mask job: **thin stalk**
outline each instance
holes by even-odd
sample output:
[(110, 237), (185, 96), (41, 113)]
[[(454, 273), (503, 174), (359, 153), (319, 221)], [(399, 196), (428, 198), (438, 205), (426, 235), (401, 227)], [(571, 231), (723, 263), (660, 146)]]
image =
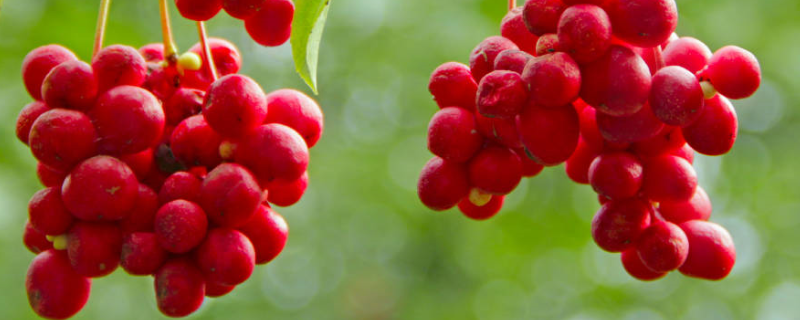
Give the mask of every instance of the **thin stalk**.
[(204, 22), (198, 20), (197, 27), (198, 33), (203, 51), (204, 60), (206, 61), (211, 75), (214, 82), (218, 79), (218, 75), (209, 45), (207, 39), (208, 39), (206, 30)]
[(92, 57), (97, 54), (101, 50), (103, 46), (103, 42), (107, 21), (111, 0), (101, 0), (96, 29), (94, 42), (93, 53)]
[(160, 0), (160, 12), (164, 53), (165, 59), (170, 65), (174, 65), (177, 61), (178, 57), (177, 52), (178, 50), (175, 44), (172, 32), (168, 9), (168, 4), (167, 0)]
[(653, 53), (655, 62), (655, 66), (656, 72), (664, 67), (665, 67), (665, 61), (664, 59), (662, 50), (661, 45), (658, 45), (653, 48)]
[(509, 0), (508, 3), (508, 9), (509, 11), (513, 10), (516, 6), (516, 0)]

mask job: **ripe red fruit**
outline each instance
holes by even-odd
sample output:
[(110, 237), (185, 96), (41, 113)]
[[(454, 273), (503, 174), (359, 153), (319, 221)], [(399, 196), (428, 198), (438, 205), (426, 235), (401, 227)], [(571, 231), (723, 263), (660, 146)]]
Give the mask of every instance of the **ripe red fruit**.
[(268, 191), (268, 201), (276, 206), (287, 207), (295, 204), (301, 199), (308, 186), (309, 180), (308, 172), (305, 172), (301, 177), (295, 180), (287, 181), (277, 179), (267, 183), (266, 188)]
[(523, 20), (528, 30), (532, 33), (540, 36), (546, 33), (554, 33), (556, 32), (559, 19), (566, 8), (566, 5), (560, 0), (529, 0), (525, 2), (523, 10)]
[(580, 4), (569, 7), (564, 11), (559, 20), (557, 32), (559, 46), (579, 63), (587, 63), (598, 59), (607, 51), (611, 44), (612, 32), (612, 28), (611, 23), (607, 14), (601, 7), (590, 4)]
[(185, 88), (180, 88), (165, 102), (163, 106), (166, 122), (168, 125), (178, 125), (182, 120), (194, 115), (199, 114), (202, 110), (203, 103), (205, 96), (205, 92), (197, 89)]
[(455, 106), (463, 108), (470, 111), (475, 109), (475, 98), (478, 85), (468, 66), (457, 62), (447, 62), (436, 68), (431, 75), (428, 88), (440, 108)]
[(53, 68), (66, 61), (77, 60), (75, 54), (65, 47), (55, 44), (51, 44), (36, 48), (26, 55), (22, 63), (22, 76), (26, 89), (35, 100), (42, 100), (41, 90), (44, 79)]
[(247, 280), (252, 273), (255, 265), (255, 252), (253, 246), (247, 237), (237, 230), (226, 228), (216, 228), (209, 231), (207, 236), (194, 253), (198, 267), (204, 274), (207, 282), (217, 283), (225, 285), (235, 286)]
[(644, 164), (644, 174), (643, 191), (651, 200), (659, 202), (681, 202), (689, 200), (694, 194), (698, 184), (695, 171), (691, 164), (684, 159), (673, 155), (664, 155), (647, 159)]
[(107, 156), (96, 156), (85, 161), (75, 167), (65, 180), (62, 189), (62, 198), (67, 209), (76, 217), (83, 220), (100, 221), (111, 221), (125, 219), (133, 207), (138, 195), (139, 184), (132, 170), (123, 162), (115, 158)]
[(676, 29), (678, 20), (678, 16), (677, 7), (674, 0), (614, 0), (609, 2), (606, 8), (613, 24), (614, 28), (614, 34), (621, 39), (636, 46), (643, 47), (652, 47), (660, 45), (666, 41)]
[(493, 195), (488, 203), (487, 203), (482, 206), (478, 206), (472, 203), (469, 198), (465, 198), (458, 203), (458, 207), (464, 216), (474, 220), (486, 220), (495, 216), (502, 208), (505, 196), (501, 195)]
[(266, 0), (222, 0), (222, 8), (231, 16), (238, 19), (245, 19), (253, 15), (261, 9)]
[(188, 172), (180, 171), (172, 174), (164, 181), (163, 185), (158, 194), (159, 203), (165, 204), (174, 200), (182, 199), (192, 202), (198, 202), (199, 195), (202, 183), (202, 180)]
[(194, 312), (201, 306), (204, 299), (205, 291), (205, 282), (202, 274), (190, 259), (183, 257), (169, 259), (154, 275), (154, 284), (158, 309), (164, 314), (171, 317), (184, 317)]
[(173, 253), (185, 253), (191, 250), (199, 244), (205, 236), (208, 224), (206, 214), (200, 206), (192, 202), (184, 200), (175, 200), (162, 206), (156, 213), (154, 223), (154, 229), (159, 243), (166, 250)]
[(594, 217), (592, 223), (592, 236), (597, 245), (602, 249), (609, 252), (621, 252), (633, 247), (635, 242), (646, 228), (650, 225), (651, 215), (653, 209), (649, 202), (636, 198), (631, 198), (622, 200), (612, 200), (603, 205)]
[(521, 50), (531, 54), (535, 54), (538, 37), (527, 29), (523, 16), (523, 7), (517, 7), (508, 12), (501, 22), (500, 28), (502, 36), (514, 42)]
[(56, 187), (60, 188), (64, 180), (69, 173), (48, 167), (41, 163), (37, 163), (37, 167), (36, 171), (38, 179), (45, 187)]
[(671, 42), (664, 48), (663, 55), (664, 61), (667, 66), (680, 66), (695, 74), (707, 66), (712, 56), (710, 49), (702, 42), (697, 39), (690, 37), (682, 37)]
[(96, 154), (96, 147), (95, 142), (97, 135), (89, 117), (82, 113), (77, 111), (62, 109), (54, 109), (43, 113), (34, 123), (29, 134), (29, 145), (34, 156), (42, 163), (52, 168), (67, 171), (79, 162)]
[(611, 142), (618, 143), (631, 143), (646, 140), (654, 137), (660, 133), (663, 129), (664, 125), (654, 114), (651, 107), (646, 103), (640, 110), (633, 114), (625, 116), (613, 116), (600, 112), (597, 113), (596, 117), (598, 128), (605, 139)]
[(212, 83), (207, 92), (203, 108), (203, 115), (210, 126), (221, 135), (227, 137), (240, 137), (254, 129), (264, 121), (267, 113), (267, 108), (265, 96), (259, 85), (252, 79), (243, 75), (234, 74), (225, 76)]
[(292, 180), (299, 178), (307, 169), (309, 161), (308, 147), (303, 139), (296, 131), (282, 124), (273, 123), (259, 126), (239, 143), (236, 149), (235, 156), (236, 161), (252, 170), (254, 175), (262, 182), (269, 182), (275, 179)]
[(81, 310), (88, 300), (91, 288), (91, 280), (76, 273), (70, 265), (67, 255), (63, 252), (50, 249), (39, 254), (30, 264), (25, 281), (25, 285), (30, 306), (39, 316), (54, 319), (63, 319), (71, 317)]
[(686, 160), (691, 164), (693, 164), (694, 160), (694, 150), (688, 144), (684, 144), (682, 147), (670, 153), (671, 154), (682, 158)]
[(266, 206), (260, 205), (249, 221), (238, 228), (249, 239), (253, 246), (255, 254), (255, 264), (264, 264), (269, 262), (279, 255), (285, 246), (289, 234), (288, 226), (283, 217)]
[(187, 167), (201, 166), (212, 168), (222, 162), (222, 159), (219, 152), (219, 147), (223, 138), (210, 127), (202, 115), (194, 115), (182, 121), (174, 130), (171, 136), (170, 145), (173, 156), (182, 164)]
[(477, 129), (481, 136), (499, 144), (503, 145), (510, 148), (522, 148), (523, 146), (517, 126), (517, 122), (515, 118), (510, 119), (498, 118), (491, 118), (484, 116), (477, 112), (474, 116), (476, 121)]
[(205, 21), (214, 17), (222, 8), (222, 4), (223, 0), (175, 0), (176, 7), (181, 15), (182, 16), (187, 19), (197, 21)]
[(81, 110), (87, 110), (92, 106), (98, 93), (98, 81), (89, 64), (78, 60), (69, 60), (53, 68), (44, 80), (41, 90), (41, 94), (44, 101), (51, 108), (63, 108)]
[(422, 203), (429, 208), (436, 211), (441, 211), (449, 209), (453, 207), (465, 197), (468, 195), (470, 188), (466, 166), (464, 164), (448, 161), (436, 156), (429, 160), (423, 168), (418, 183), (418, 195)]
[(527, 152), (523, 147), (518, 149), (513, 149), (513, 150), (521, 160), (522, 168), (522, 177), (533, 177), (537, 175), (543, 171), (544, 166), (540, 164), (535, 161), (530, 157), (529, 157)]
[(125, 234), (136, 232), (150, 232), (154, 230), (154, 218), (159, 207), (158, 196), (151, 188), (144, 184), (139, 184), (137, 198), (134, 206), (127, 217), (119, 222), (120, 230)]
[(508, 50), (516, 50), (520, 49), (510, 40), (500, 36), (492, 36), (485, 39), (474, 48), (470, 55), (470, 70), (475, 81), (480, 82), (485, 75), (492, 71), (494, 66), (496, 57), (503, 51)]
[(683, 136), (689, 145), (696, 151), (703, 154), (712, 156), (725, 154), (729, 152), (733, 146), (738, 133), (738, 119), (734, 108), (728, 99), (717, 94), (714, 98), (705, 100), (705, 105), (699, 118), (690, 125), (682, 129)]
[(212, 170), (203, 182), (199, 196), (200, 204), (211, 221), (220, 226), (233, 227), (240, 226), (252, 217), (262, 199), (262, 191), (253, 175), (246, 169), (240, 165), (231, 163), (224, 163)]
[(631, 115), (640, 110), (649, 97), (651, 82), (650, 70), (644, 60), (627, 47), (612, 45), (601, 58), (582, 67), (581, 72), (582, 80), (580, 94), (581, 98), (601, 112), (609, 115), (618, 116)]
[(247, 32), (254, 41), (264, 46), (279, 46), (286, 42), (291, 37), (292, 25), (295, 7), (291, 0), (265, 0), (260, 10), (256, 13), (245, 20), (245, 27)]
[(479, 112), (488, 117), (512, 118), (519, 114), (528, 99), (528, 90), (526, 85), (519, 74), (512, 71), (499, 70), (488, 73), (480, 82), (477, 95), (476, 104)]
[(710, 218), (712, 211), (712, 204), (707, 194), (702, 187), (698, 186), (692, 198), (687, 201), (681, 202), (661, 202), (658, 210), (662, 217), (668, 221), (678, 224), (692, 220), (707, 220)]
[(16, 125), (16, 135), (20, 141), (27, 145), (28, 144), (29, 136), (32, 126), (36, 119), (42, 114), (51, 109), (46, 104), (40, 101), (35, 101), (26, 105), (20, 112), (17, 118)]
[(147, 73), (147, 66), (145, 60), (142, 56), (135, 48), (124, 45), (111, 45), (100, 50), (92, 59), (92, 65), (100, 93), (115, 87), (124, 85), (139, 86), (144, 83)]
[(570, 104), (559, 108), (541, 108), (530, 106), (526, 107), (522, 114), (517, 119), (517, 125), (522, 141), (532, 158), (539, 163), (548, 166), (554, 166), (567, 160), (572, 154), (577, 146), (580, 133), (578, 114)]
[(313, 147), (321, 137), (323, 130), (323, 113), (320, 107), (313, 99), (301, 92), (293, 89), (282, 89), (270, 93), (266, 95), (268, 113), (264, 123), (279, 123), (287, 126), (295, 130), (302, 136), (309, 148)]
[(206, 282), (205, 287), (205, 296), (215, 298), (223, 296), (231, 292), (237, 286), (229, 286), (218, 284), (211, 282)]
[(163, 43), (159, 42), (160, 43), (153, 43), (147, 44), (143, 46), (138, 49), (139, 52), (146, 62), (159, 62), (165, 60), (164, 51), (164, 47)]
[(733, 241), (729, 233), (721, 226), (715, 223), (698, 220), (694, 220), (680, 224), (680, 228), (685, 232), (689, 242), (689, 252), (688, 257), (685, 262), (679, 269), (681, 273), (688, 276), (710, 280), (719, 280), (724, 278), (729, 274), (732, 269), (736, 259), (736, 254)]
[(599, 194), (610, 199), (623, 199), (635, 196), (639, 191), (642, 185), (643, 177), (643, 168), (641, 162), (632, 154), (625, 152), (616, 152), (603, 154), (595, 158), (589, 167), (588, 176), (589, 181), (595, 191)]
[(636, 247), (637, 253), (644, 265), (649, 269), (655, 272), (668, 272), (677, 269), (685, 262), (689, 252), (689, 243), (685, 233), (676, 225), (670, 222), (664, 221), (657, 221), (650, 225), (642, 234), (637, 241)]
[(580, 138), (576, 150), (565, 163), (565, 171), (568, 177), (573, 181), (580, 184), (589, 184), (589, 168), (595, 158), (601, 154), (602, 150), (585, 142), (584, 138)]
[(570, 103), (577, 98), (580, 90), (581, 80), (581, 75), (580, 70), (576, 62), (568, 55), (562, 52), (556, 52), (556, 53), (543, 55), (532, 60), (527, 64), (523, 73), (522, 77), (530, 88), (530, 95), (531, 101), (535, 106), (552, 108), (561, 107)]
[[(242, 63), (241, 55), (237, 47), (227, 40), (220, 38), (209, 38), (207, 41), (219, 77), (236, 73), (240, 70)], [(203, 67), (198, 70), (184, 70), (184, 74), (180, 79), (182, 86), (195, 89), (206, 90), (213, 81), (209, 68)], [(193, 52), (201, 57), (203, 66), (207, 65), (207, 61), (204, 57), (202, 43), (197, 43), (190, 48), (189, 52)]]
[(660, 69), (653, 77), (650, 96), (649, 100), (652, 110), (657, 118), (668, 125), (679, 126), (685, 126), (690, 124), (700, 116), (704, 102), (704, 98), (703, 91), (695, 75), (682, 67), (675, 66), (671, 66)]
[(151, 93), (144, 89), (126, 85), (113, 88), (99, 97), (95, 106), (89, 114), (96, 128), (99, 137), (98, 148), (102, 153), (115, 155), (136, 153), (141, 152), (156, 145), (161, 137), (164, 129), (165, 117), (160, 101)]
[(494, 65), (494, 70), (505, 70), (512, 71), (521, 75), (523, 73), (524, 69), (528, 62), (534, 58), (531, 54), (525, 52), (520, 50), (504, 50), (496, 57)]
[(580, 136), (586, 143), (596, 149), (603, 149), (606, 143), (598, 127), (596, 115), (597, 113), (596, 109), (592, 107), (587, 107), (579, 112)]
[(79, 221), (74, 223), (66, 235), (67, 247), (67, 251), (71, 265), (77, 273), (89, 277), (101, 277), (112, 273), (117, 267), (119, 263), (122, 241), (122, 234), (116, 224), (101, 222), (89, 222)]
[(549, 53), (553, 53), (564, 50), (559, 46), (558, 35), (554, 33), (548, 33), (540, 36), (536, 44), (536, 49), (535, 56), (542, 56)]
[(736, 46), (725, 46), (714, 53), (709, 62), (708, 66), (707, 75), (717, 91), (726, 97), (733, 99), (742, 99), (753, 95), (760, 85), (761, 79), (761, 72), (759, 64), (756, 58), (753, 54), (746, 50)]
[(686, 143), (679, 127), (674, 127), (666, 126), (655, 137), (637, 142), (633, 144), (632, 151), (641, 158), (647, 158), (657, 156), (662, 154), (675, 152), (682, 148)]
[[(179, 87), (184, 86), (188, 87), (188, 84), (182, 81), (176, 66), (163, 66), (159, 64), (150, 64), (149, 68), (149, 72), (142, 87), (150, 91), (161, 100), (165, 101), (174, 94), (174, 93)], [(185, 70), (184, 75), (188, 73), (191, 70)]]
[(30, 223), (31, 222), (26, 221), (24, 228), (23, 235), (23, 243), (29, 251), (35, 254), (38, 254), (49, 249), (52, 249), (53, 245), (47, 238), (45, 234), (35, 229)]
[(67, 231), (73, 223), (73, 217), (67, 210), (61, 198), (60, 188), (56, 187), (51, 187), (36, 192), (30, 200), (28, 205), (29, 219), (31, 225), (42, 233), (49, 235), (60, 235)]
[(651, 281), (659, 279), (666, 276), (667, 272), (655, 272), (646, 267), (638, 255), (636, 248), (632, 248), (621, 252), (621, 261), (626, 272), (633, 277), (642, 281)]
[(137, 153), (122, 155), (117, 158), (122, 161), (129, 166), (139, 180), (144, 180), (150, 172), (154, 169), (155, 161), (153, 149), (147, 149)]
[(155, 234), (150, 232), (137, 232), (129, 234), (124, 238), (121, 249), (121, 255), (120, 262), (123, 269), (131, 275), (147, 275), (154, 274), (164, 263), (167, 260), (168, 254), (160, 245)]
[(468, 173), (470, 185), (492, 194), (503, 195), (507, 194), (514, 190), (521, 180), (522, 176), (522, 164), (520, 159), (515, 152), (505, 147), (490, 146), (477, 153), (473, 159), (468, 163)]

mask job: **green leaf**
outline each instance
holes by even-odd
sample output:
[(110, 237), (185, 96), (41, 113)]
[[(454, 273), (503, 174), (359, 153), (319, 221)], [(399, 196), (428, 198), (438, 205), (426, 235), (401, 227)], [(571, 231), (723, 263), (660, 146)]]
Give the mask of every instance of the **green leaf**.
[(295, 0), (296, 9), (292, 27), (291, 43), (294, 63), (297, 71), (301, 78), (305, 81), (315, 94), (318, 94), (317, 85), (317, 68), (319, 52), (319, 48), (331, 0)]

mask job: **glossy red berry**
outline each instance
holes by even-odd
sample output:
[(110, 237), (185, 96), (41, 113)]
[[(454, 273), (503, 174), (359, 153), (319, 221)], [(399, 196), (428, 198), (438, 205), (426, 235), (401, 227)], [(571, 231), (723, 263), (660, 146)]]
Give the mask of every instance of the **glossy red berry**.
[(36, 192), (30, 200), (28, 206), (29, 220), (31, 225), (42, 233), (49, 235), (59, 235), (65, 233), (70, 227), (74, 220), (73, 216), (68, 212), (61, 198), (61, 192), (59, 187), (51, 187)]
[(539, 163), (548, 166), (554, 166), (567, 160), (576, 149), (580, 133), (578, 116), (576, 110), (570, 105), (557, 108), (543, 108), (528, 106), (517, 119), (517, 125), (522, 141), (532, 158)]
[(736, 253), (733, 241), (729, 233), (720, 225), (710, 222), (698, 220), (692, 220), (680, 224), (680, 228), (685, 232), (689, 242), (689, 253), (685, 263), (678, 269), (681, 273), (688, 276), (710, 280), (719, 280), (724, 278), (729, 274), (733, 267), (736, 259)]
[(629, 153), (623, 152), (617, 152), (603, 154), (595, 158), (589, 167), (588, 176), (589, 181), (595, 191), (599, 194), (610, 199), (624, 199), (633, 197), (638, 194), (643, 182), (643, 166), (637, 157)]
[(278, 46), (288, 41), (291, 35), (292, 25), (295, 9), (294, 3), (290, 0), (265, 0), (260, 10), (245, 20), (245, 26), (246, 30), (252, 39), (261, 45), (270, 47)]
[(159, 204), (165, 204), (174, 200), (181, 199), (197, 203), (199, 200), (199, 195), (201, 187), (203, 181), (195, 175), (185, 171), (179, 171), (169, 176), (164, 182), (158, 194)]
[(704, 43), (697, 39), (690, 37), (682, 37), (671, 42), (664, 48), (663, 53), (664, 62), (668, 66), (679, 66), (684, 68), (693, 73), (700, 71), (707, 66), (712, 56), (712, 52)]
[(692, 220), (708, 220), (712, 213), (712, 204), (707, 194), (702, 187), (698, 186), (692, 198), (687, 201), (679, 202), (661, 202), (658, 210), (662, 217), (668, 221), (678, 224)]
[(484, 40), (474, 48), (470, 55), (470, 70), (473, 77), (479, 83), (484, 76), (492, 71), (494, 66), (496, 57), (503, 51), (508, 50), (518, 50), (519, 48), (509, 39), (499, 36), (491, 36)]
[(146, 90), (138, 87), (125, 85), (116, 87), (106, 92), (99, 97), (95, 106), (89, 114), (96, 128), (99, 137), (98, 146), (101, 153), (116, 155), (137, 153), (153, 147), (158, 143), (163, 133), (165, 122), (165, 116), (160, 102), (153, 94)]
[(158, 194), (146, 185), (144, 184), (139, 184), (137, 198), (134, 206), (127, 217), (119, 222), (120, 229), (125, 234), (136, 232), (152, 232), (154, 229), (154, 218), (159, 208)]
[(75, 167), (65, 180), (62, 189), (62, 198), (67, 209), (79, 219), (95, 221), (114, 221), (126, 218), (135, 204), (138, 194), (139, 184), (132, 170), (123, 162), (115, 158), (107, 156), (96, 156), (85, 161)]
[(468, 164), (468, 173), (470, 185), (488, 193), (500, 195), (504, 195), (509, 193), (514, 190), (521, 180), (522, 176), (522, 164), (518, 155), (512, 150), (508, 148), (491, 146), (484, 149), (477, 153), (473, 159)]
[(629, 48), (617, 45), (612, 45), (601, 58), (581, 67), (581, 84), (580, 97), (600, 112), (614, 116), (623, 116), (633, 114), (640, 110), (649, 97), (651, 82), (650, 70), (644, 60)]
[(26, 105), (20, 112), (17, 118), (16, 125), (16, 137), (27, 146), (29, 138), (29, 134), (36, 119), (42, 114), (51, 109), (43, 102), (37, 100)]
[(255, 14), (260, 10), (262, 10), (262, 7), (267, 0), (222, 0), (222, 8), (231, 16), (238, 19), (245, 19)]
[(746, 50), (736, 46), (726, 46), (716, 51), (709, 61), (707, 73), (706, 73), (714, 87), (718, 92), (728, 98), (735, 99), (742, 99), (753, 95), (760, 85), (761, 81), (761, 70), (758, 61), (754, 55)]
[(548, 33), (540, 36), (536, 44), (536, 56), (541, 56), (549, 53), (553, 53), (563, 51), (559, 44), (558, 35), (554, 33)]
[(164, 264), (168, 257), (168, 252), (163, 249), (160, 245), (155, 234), (150, 232), (136, 232), (125, 236), (122, 242), (120, 263), (123, 269), (131, 275), (149, 275), (153, 274)]
[(206, 214), (200, 206), (192, 202), (184, 200), (175, 200), (164, 205), (157, 211), (154, 222), (154, 229), (159, 243), (166, 250), (173, 253), (185, 253), (191, 250), (201, 243), (206, 234), (208, 223)]
[(608, 3), (607, 9), (614, 27), (614, 34), (621, 39), (636, 46), (645, 47), (652, 47), (660, 45), (666, 41), (676, 29), (678, 20), (678, 16), (677, 7), (674, 0), (613, 0)]
[(53, 248), (52, 242), (47, 239), (47, 235), (35, 229), (30, 223), (31, 222), (26, 221), (24, 228), (23, 235), (23, 243), (28, 250), (34, 254), (38, 254), (49, 249)]
[(287, 240), (289, 231), (288, 226), (283, 217), (268, 207), (261, 204), (248, 222), (237, 228), (249, 239), (253, 246), (255, 254), (255, 264), (264, 264), (269, 262), (279, 255), (284, 248)]
[(36, 48), (26, 55), (22, 63), (22, 75), (23, 81), (28, 92), (35, 100), (42, 100), (41, 89), (45, 78), (51, 70), (62, 63), (78, 59), (73, 52), (63, 46), (55, 44), (51, 44)]
[(91, 288), (91, 280), (77, 273), (72, 267), (67, 256), (64, 252), (51, 249), (38, 254), (30, 264), (25, 281), (25, 286), (30, 306), (39, 316), (54, 319), (66, 319), (78, 313), (84, 306), (88, 300)]
[(676, 225), (670, 222), (664, 221), (657, 221), (650, 225), (642, 234), (637, 241), (636, 248), (638, 256), (646, 267), (655, 272), (668, 272), (676, 269), (681, 266), (685, 262), (689, 252), (689, 243), (685, 233)]
[(212, 83), (207, 92), (203, 108), (203, 115), (210, 126), (221, 135), (225, 137), (240, 137), (250, 132), (263, 122), (267, 114), (267, 108), (265, 96), (260, 86), (253, 80), (246, 76), (235, 74), (225, 76)]
[(447, 62), (436, 68), (431, 75), (428, 88), (440, 108), (454, 106), (463, 108), (467, 110), (475, 110), (475, 98), (478, 85), (470, 70), (469, 66), (456, 62)]
[(540, 36), (546, 33), (554, 33), (556, 32), (559, 19), (566, 8), (567, 7), (562, 0), (527, 0), (523, 8), (523, 19), (528, 30), (532, 33)]
[(531, 54), (520, 50), (504, 50), (496, 57), (493, 70), (497, 71), (498, 70), (505, 70), (512, 71), (521, 75), (523, 73), (524, 69), (528, 62), (534, 58)]
[(114, 87), (124, 85), (139, 86), (144, 83), (147, 73), (147, 67), (145, 59), (142, 56), (135, 48), (123, 45), (111, 45), (100, 50), (92, 59), (92, 67), (97, 81), (99, 92), (103, 92)]
[(295, 204), (300, 200), (308, 187), (309, 179), (308, 171), (306, 172), (299, 178), (294, 180), (288, 181), (277, 179), (267, 183), (266, 189), (268, 190), (268, 199), (269, 203), (282, 207), (287, 207)]
[(205, 282), (202, 273), (191, 260), (185, 257), (178, 257), (169, 259), (154, 275), (154, 284), (158, 309), (164, 314), (171, 317), (184, 317), (196, 311), (202, 304), (205, 294)]
[(157, 43), (153, 43), (147, 44), (143, 46), (138, 49), (139, 52), (146, 62), (159, 62), (165, 60), (164, 51), (164, 47), (163, 43), (159, 42)]
[(682, 129), (683, 136), (689, 145), (696, 151), (702, 154), (715, 156), (725, 154), (731, 150), (738, 135), (738, 119), (734, 108), (728, 99), (717, 94), (714, 98), (705, 100), (705, 105), (698, 119), (688, 126)]
[(474, 220), (486, 220), (495, 216), (502, 208), (505, 196), (501, 195), (493, 195), (487, 203), (481, 206), (478, 206), (472, 203), (468, 197), (459, 202), (458, 207), (462, 214), (467, 217)]
[(701, 114), (702, 108), (704, 105), (704, 98), (703, 91), (695, 75), (682, 67), (674, 66), (670, 66), (660, 70), (653, 76), (650, 96), (649, 100), (651, 108), (656, 117), (667, 125), (680, 126), (684, 126), (689, 125), (697, 119)]
[(694, 194), (698, 184), (695, 171), (691, 164), (684, 159), (673, 155), (664, 155), (648, 159), (644, 163), (644, 174), (643, 191), (651, 200), (659, 202), (681, 202), (689, 200)]
[(590, 4), (579, 4), (567, 8), (560, 17), (557, 31), (559, 47), (567, 53), (579, 63), (587, 63), (598, 59), (607, 51), (611, 44), (612, 34), (612, 29), (611, 22), (607, 14), (601, 7)]
[(523, 16), (523, 7), (518, 7), (509, 11), (503, 19), (500, 26), (501, 35), (515, 43), (521, 50), (530, 54), (535, 54), (538, 37), (527, 29)]
[(507, 119), (501, 118), (493, 118), (487, 117), (479, 113), (475, 113), (474, 117), (476, 122), (478, 132), (485, 138), (494, 142), (510, 148), (522, 148), (523, 146), (517, 124), (516, 118)]
[[(242, 63), (241, 55), (237, 47), (232, 43), (227, 40), (220, 38), (210, 38), (206, 41), (210, 49), (217, 72), (220, 77), (231, 74), (235, 74), (240, 70)], [(203, 67), (198, 70), (184, 70), (183, 74), (180, 78), (180, 83), (183, 87), (198, 89), (205, 91), (213, 81), (209, 68)], [(204, 58), (203, 47), (199, 42), (191, 47), (189, 51), (194, 53), (201, 57), (203, 66), (207, 65), (208, 61)]]
[(302, 136), (309, 148), (313, 147), (321, 137), (324, 128), (323, 113), (320, 107), (312, 98), (301, 92), (293, 89), (282, 89), (270, 93), (266, 95), (268, 113), (264, 123), (279, 123), (287, 126), (295, 130)]
[(592, 222), (592, 235), (595, 242), (601, 249), (610, 252), (621, 252), (634, 247), (636, 241), (642, 233), (650, 224), (651, 216), (653, 209), (649, 202), (636, 198), (630, 198), (622, 200), (612, 200), (603, 205), (600, 210), (596, 213)]
[(573, 181), (580, 184), (589, 184), (589, 168), (595, 158), (600, 155), (602, 149), (596, 147), (586, 143), (584, 139), (580, 137), (576, 150), (565, 163), (565, 171), (568, 177)]
[(466, 166), (464, 164), (448, 161), (438, 157), (433, 157), (423, 168), (419, 179), (417, 188), (419, 197), (422, 203), (432, 210), (441, 211), (449, 209), (455, 206), (464, 198), (468, 195), (470, 188)]
[(222, 4), (223, 0), (175, 0), (176, 7), (181, 15), (182, 16), (187, 19), (197, 21), (205, 21), (214, 17), (222, 8)]
[(660, 279), (666, 276), (667, 272), (655, 272), (646, 267), (638, 255), (636, 248), (632, 248), (621, 252), (621, 261), (624, 268), (628, 274), (637, 279), (643, 281), (651, 281)]
[(122, 241), (122, 235), (120, 230), (116, 224), (105, 222), (86, 222), (80, 221), (73, 224), (66, 236), (67, 246), (67, 251), (71, 265), (76, 272), (87, 277), (100, 277), (105, 276), (111, 273), (118, 267), (119, 263)]
[(41, 163), (37, 163), (37, 167), (36, 171), (39, 181), (46, 187), (56, 187), (60, 188), (64, 180), (68, 174), (68, 172), (66, 172), (48, 167)]
[(613, 116), (600, 112), (596, 114), (597, 126), (605, 140), (615, 143), (631, 143), (651, 139), (660, 133), (664, 128), (664, 124), (655, 115), (651, 107), (646, 103), (641, 109), (633, 114), (625, 116)]
[(247, 237), (242, 233), (236, 230), (227, 228), (216, 228), (209, 231), (205, 239), (195, 251), (195, 257), (198, 267), (204, 274), (205, 278), (208, 282), (217, 283), (230, 286), (235, 286), (247, 280), (253, 272), (255, 264), (255, 253), (253, 245)]
[(205, 92), (197, 89), (185, 88), (179, 88), (163, 105), (166, 123), (170, 125), (178, 125), (183, 120), (191, 116), (199, 114), (202, 110), (203, 103), (205, 96)]
[(568, 55), (562, 52), (558, 52), (541, 56), (530, 61), (523, 72), (522, 77), (530, 88), (530, 97), (531, 101), (535, 106), (552, 108), (565, 106), (575, 100), (578, 96), (581, 84), (581, 72), (576, 62)]
[(175, 159), (186, 167), (203, 166), (209, 168), (213, 168), (223, 161), (219, 152), (219, 147), (222, 141), (222, 137), (215, 131), (209, 125), (203, 115), (194, 115), (184, 120), (176, 127), (172, 133), (170, 141), (171, 152)]
[(488, 117), (508, 118), (512, 118), (519, 114), (528, 100), (528, 88), (519, 74), (512, 71), (499, 70), (488, 73), (480, 82), (478, 90), (476, 103), (478, 112)]
[(211, 221), (220, 226), (233, 227), (241, 226), (251, 218), (261, 202), (262, 198), (262, 191), (253, 175), (241, 165), (230, 163), (223, 163), (210, 172), (203, 182), (199, 195), (200, 203)]
[(236, 161), (250, 169), (260, 182), (269, 182), (275, 179), (292, 180), (299, 178), (308, 168), (309, 158), (309, 152), (305, 141), (296, 131), (282, 124), (272, 123), (259, 126), (238, 144), (234, 157)]

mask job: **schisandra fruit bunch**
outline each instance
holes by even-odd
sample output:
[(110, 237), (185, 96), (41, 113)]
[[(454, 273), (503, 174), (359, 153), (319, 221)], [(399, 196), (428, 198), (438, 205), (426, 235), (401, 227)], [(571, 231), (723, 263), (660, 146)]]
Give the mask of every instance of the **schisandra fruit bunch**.
[(760, 66), (752, 53), (735, 46), (726, 46), (713, 53), (699, 39), (675, 36), (678, 14), (674, 0), (528, 0), (523, 7), (513, 8), (501, 23), (501, 36), (488, 37), (475, 48), (470, 57), (470, 66), (451, 61), (438, 67), (431, 76), (429, 88), (440, 108), (428, 126), (428, 148), (435, 156), (424, 167), (417, 186), (420, 200), (432, 210), (444, 210), (457, 206), (469, 218), (486, 220), (500, 211), (505, 195), (513, 191), (523, 177), (536, 176), (543, 168), (564, 163), (567, 175), (577, 183), (592, 185), (602, 204), (592, 223), (592, 236), (600, 249), (620, 253), (625, 270), (639, 280), (657, 280), (675, 269), (690, 277), (714, 280), (726, 278), (735, 263), (735, 249), (730, 235), (723, 227), (708, 221), (713, 208), (705, 191), (699, 186), (693, 164), (694, 152), (714, 156), (728, 153), (737, 137), (737, 116), (729, 100), (750, 97), (761, 84)]
[(294, 3), (290, 0), (174, 0), (179, 13), (185, 18), (196, 21), (208, 21), (223, 10), (232, 17), (244, 21), (245, 29), (252, 39), (263, 46), (278, 46), (286, 42), (291, 37), (291, 26), (295, 9)]
[[(171, 317), (187, 316), (199, 308), (205, 297), (222, 297), (250, 277), (256, 264), (266, 264), (282, 252), (288, 236), (287, 222), (269, 205), (289, 206), (300, 200), (308, 184), (309, 150), (319, 139), (323, 129), (323, 114), (314, 100), (296, 90), (284, 89), (265, 94), (254, 80), (238, 73), (242, 61), (237, 48), (223, 39), (211, 39), (210, 44), (213, 61), (221, 77), (215, 81), (204, 61), (168, 63), (161, 45), (153, 44), (137, 49), (122, 45), (107, 46), (96, 54), (90, 64), (79, 60), (70, 50), (56, 44), (33, 49), (23, 61), (22, 74), (26, 88), (35, 101), (26, 106), (17, 118), (17, 137), (29, 146), (38, 163), (37, 174), (45, 189), (36, 192), (29, 203), (29, 219), (24, 232), (24, 244), (37, 255), (29, 267), (26, 284), (30, 305), (38, 315), (49, 318), (67, 318), (78, 312), (88, 300), (92, 278), (107, 276), (120, 266), (130, 275), (153, 275), (158, 310)], [(199, 44), (189, 51), (201, 55)]]

